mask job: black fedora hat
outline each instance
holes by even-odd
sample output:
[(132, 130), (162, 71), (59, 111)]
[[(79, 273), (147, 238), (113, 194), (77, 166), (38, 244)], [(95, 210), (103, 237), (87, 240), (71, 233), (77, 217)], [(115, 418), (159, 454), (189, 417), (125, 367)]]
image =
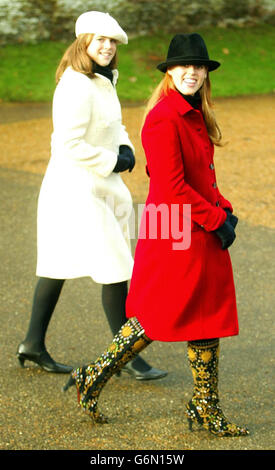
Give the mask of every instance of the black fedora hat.
[(157, 67), (161, 72), (166, 72), (168, 67), (178, 65), (203, 65), (207, 66), (209, 71), (212, 71), (216, 69), (220, 66), (220, 63), (216, 61), (210, 60), (209, 57), (206, 45), (202, 37), (197, 33), (192, 33), (190, 34), (178, 34), (174, 36), (170, 43), (167, 56), (166, 62), (161, 63)]

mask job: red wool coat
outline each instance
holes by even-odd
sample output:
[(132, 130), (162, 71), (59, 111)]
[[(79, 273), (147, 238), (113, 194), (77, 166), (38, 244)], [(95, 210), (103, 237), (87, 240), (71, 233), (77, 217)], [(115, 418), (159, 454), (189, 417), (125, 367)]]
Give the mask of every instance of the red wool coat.
[[(221, 226), (227, 217), (224, 208), (232, 209), (231, 204), (221, 195), (217, 186), (213, 160), (214, 148), (209, 138), (201, 111), (193, 109), (179, 93), (171, 90), (148, 114), (142, 132), (142, 143), (145, 151), (150, 182), (149, 191), (141, 222), (140, 233), (136, 248), (134, 267), (126, 304), (126, 313), (128, 318), (135, 316), (144, 328), (146, 333), (152, 340), (169, 341), (180, 341), (229, 336), (238, 334), (238, 325), (235, 290), (231, 262), (228, 250), (222, 250), (221, 242), (213, 230)], [(175, 236), (168, 216), (171, 212), (173, 206), (178, 208), (180, 227), (184, 226), (183, 204), (191, 204), (191, 243), (188, 249), (174, 249)], [(165, 209), (157, 212), (157, 217), (148, 215), (148, 209), (152, 206)], [(166, 226), (170, 222), (168, 233)]]

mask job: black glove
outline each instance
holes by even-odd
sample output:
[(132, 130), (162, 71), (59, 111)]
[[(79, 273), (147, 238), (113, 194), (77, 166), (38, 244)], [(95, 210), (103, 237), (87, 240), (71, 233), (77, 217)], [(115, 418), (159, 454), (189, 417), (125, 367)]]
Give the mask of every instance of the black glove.
[(238, 222), (238, 217), (233, 214), (232, 213), (227, 207), (226, 209), (224, 209), (227, 215), (229, 215), (229, 221), (235, 230), (235, 228)]
[(224, 250), (231, 246), (234, 241), (236, 237), (235, 231), (233, 226), (230, 221), (230, 215), (232, 216), (231, 212), (230, 214), (227, 214), (227, 217), (223, 225), (214, 231), (220, 239), (222, 243), (222, 249)]
[(116, 165), (113, 170), (113, 172), (117, 172), (115, 173), (122, 172), (128, 170), (131, 172), (135, 165), (135, 158), (131, 148), (126, 145), (121, 145), (119, 148), (119, 152), (118, 159)]

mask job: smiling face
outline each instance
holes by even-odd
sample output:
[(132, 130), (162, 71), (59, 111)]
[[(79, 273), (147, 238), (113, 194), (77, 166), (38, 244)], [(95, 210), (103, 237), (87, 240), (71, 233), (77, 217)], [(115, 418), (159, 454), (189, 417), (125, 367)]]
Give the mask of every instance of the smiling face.
[(185, 95), (194, 95), (201, 87), (207, 75), (207, 70), (205, 66), (201, 65), (179, 65), (168, 69), (168, 73), (172, 78), (175, 86), (179, 92)]
[(117, 41), (111, 38), (103, 37), (104, 36), (95, 35), (87, 48), (87, 52), (90, 58), (95, 61), (98, 65), (102, 66), (106, 66), (110, 64), (115, 55), (117, 47)]

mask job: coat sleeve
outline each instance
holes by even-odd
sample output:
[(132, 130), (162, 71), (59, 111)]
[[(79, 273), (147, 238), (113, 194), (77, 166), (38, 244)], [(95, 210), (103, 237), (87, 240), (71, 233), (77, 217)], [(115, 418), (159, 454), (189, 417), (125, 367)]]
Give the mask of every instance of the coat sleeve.
[(218, 197), (220, 205), (221, 208), (224, 209), (228, 209), (232, 212), (233, 212), (233, 208), (230, 202), (231, 201), (229, 201), (223, 197), (223, 196), (218, 189)]
[(223, 208), (214, 206), (206, 200), (185, 181), (185, 177), (184, 164), (180, 145), (180, 141), (176, 124), (168, 116), (161, 119), (147, 119), (142, 131), (142, 141), (146, 156), (149, 173), (151, 178), (154, 182), (153, 189), (155, 201), (159, 204), (165, 202), (179, 204), (191, 204), (191, 216), (192, 220), (201, 226), (207, 231), (212, 231), (221, 226), (227, 218)]
[(132, 149), (133, 153), (135, 153), (135, 149), (129, 137), (125, 127), (124, 125), (121, 125), (119, 141), (119, 145), (126, 145), (130, 147)]
[[(135, 149), (129, 137), (125, 127), (122, 123), (120, 129), (119, 141), (119, 145), (126, 145), (132, 149), (133, 153), (135, 153)], [(113, 71), (113, 83), (116, 89), (117, 81), (118, 81), (119, 73), (117, 69), (116, 69), (114, 70)]]
[(53, 103), (53, 121), (54, 131), (52, 135), (52, 153), (75, 161), (81, 166), (89, 167), (102, 176), (107, 177), (113, 170), (117, 161), (117, 154), (101, 146), (94, 146), (89, 144), (85, 139), (86, 131), (92, 117), (93, 108), (93, 95), (91, 91), (88, 77), (80, 73), (75, 72), (73, 76), (59, 84), (55, 92)]

